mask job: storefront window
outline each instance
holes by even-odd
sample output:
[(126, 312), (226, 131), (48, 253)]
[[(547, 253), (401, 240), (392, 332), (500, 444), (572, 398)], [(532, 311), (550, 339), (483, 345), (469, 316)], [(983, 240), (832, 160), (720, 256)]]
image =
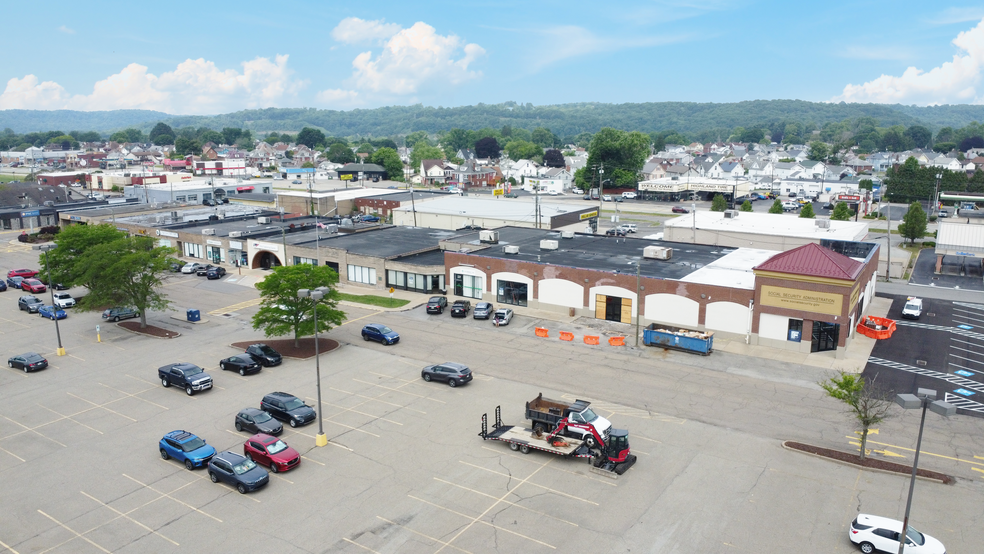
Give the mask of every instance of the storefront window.
[(375, 268), (351, 265), (347, 265), (348, 275), (348, 280), (351, 282), (355, 282), (372, 285), (376, 285), (376, 272)]
[(502, 303), (520, 306), (527, 306), (527, 297), (528, 285), (525, 283), (520, 283), (501, 280), (497, 282), (497, 302)]
[(787, 341), (800, 342), (802, 335), (803, 321), (799, 319), (789, 319)]
[(470, 298), (481, 299), (483, 290), (483, 278), (480, 276), (475, 276), (459, 274), (455, 274), (454, 279), (454, 294), (458, 296), (462, 296)]

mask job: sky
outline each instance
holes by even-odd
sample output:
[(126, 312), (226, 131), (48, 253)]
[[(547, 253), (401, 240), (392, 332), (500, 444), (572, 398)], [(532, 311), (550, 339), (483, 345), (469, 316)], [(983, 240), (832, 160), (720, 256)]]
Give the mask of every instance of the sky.
[(0, 70), (0, 109), (84, 110), (147, 109), (176, 114), (208, 115), (255, 108), (284, 107), (346, 110), (417, 104), (447, 107), (511, 101), (540, 105), (582, 102), (627, 103), (672, 101), (717, 102), (769, 99), (928, 105), (984, 103), (984, 4), (881, 1), (782, 2), (745, 0), (626, 0), (618, 2), (479, 0), (469, 2), (417, 1), (378, 1), (206, 2), (127, 3), (94, 1), (38, 5), (22, 1), (5, 6), (4, 55)]

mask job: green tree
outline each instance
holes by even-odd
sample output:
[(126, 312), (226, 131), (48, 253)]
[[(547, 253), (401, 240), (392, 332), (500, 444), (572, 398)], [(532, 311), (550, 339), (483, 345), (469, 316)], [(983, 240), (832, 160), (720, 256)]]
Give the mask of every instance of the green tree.
[(745, 212), (752, 212), (753, 210), (752, 204), (749, 200), (745, 200), (740, 207), (740, 211)]
[(356, 152), (357, 154), (362, 153), (369, 154), (370, 156), (374, 153), (375, 149), (370, 143), (364, 142), (357, 148)]
[(957, 135), (952, 127), (947, 126), (940, 129), (937, 134), (935, 141), (938, 142), (955, 142), (957, 139)]
[(70, 135), (61, 135), (49, 138), (47, 142), (48, 145), (57, 145), (64, 150), (68, 150), (71, 149), (73, 144), (78, 145), (78, 141)]
[(769, 210), (769, 214), (780, 214), (784, 213), (781, 200), (778, 198), (776, 198), (773, 203)]
[(217, 145), (223, 143), (223, 135), (215, 130), (207, 129), (198, 135), (198, 139), (202, 145), (204, 145), (209, 142), (215, 143)]
[(458, 128), (453, 128), (441, 137), (440, 143), (447, 157), (453, 157), (460, 149), (473, 147), (475, 142), (468, 131)]
[(717, 194), (713, 197), (711, 211), (720, 212), (724, 212), (727, 208), (727, 202), (722, 194)]
[(428, 159), (444, 159), (444, 153), (440, 148), (419, 142), (418, 142), (411, 153), (410, 160), (410, 164), (413, 171), (419, 172), (421, 168), (421, 161)]
[(886, 419), (893, 402), (874, 388), (874, 379), (869, 383), (859, 375), (840, 372), (838, 376), (827, 379), (819, 383), (829, 396), (845, 403), (848, 407), (848, 411), (855, 419), (861, 435), (860, 458), (863, 462), (866, 456), (866, 443), (869, 430), (873, 425), (877, 425)]
[[(291, 266), (275, 266), (264, 280), (257, 283), (256, 288), (260, 291), (261, 303), (259, 309), (252, 319), (253, 328), (264, 332), (267, 337), (280, 336), (293, 334), (295, 347), (299, 346), (300, 337), (314, 334), (314, 321), (313, 316), (316, 304), (319, 332), (325, 332), (342, 323), (345, 318), (345, 313), (337, 309), (338, 293), (334, 287), (338, 282), (338, 274), (328, 266), (319, 266), (311, 264), (299, 264)], [(316, 303), (310, 298), (298, 298), (297, 291), (303, 289), (312, 290), (319, 287), (325, 287), (330, 290), (324, 299)]]
[(386, 170), (388, 179), (395, 181), (404, 181), (403, 168), (402, 160), (396, 150), (388, 147), (383, 147), (376, 151), (371, 158), (372, 163), (378, 164)]
[(196, 139), (190, 139), (182, 137), (178, 137), (175, 141), (175, 151), (181, 155), (188, 155), (193, 154), (197, 155), (201, 153), (201, 143)]
[(54, 240), (56, 247), (40, 257), (41, 272), (47, 278), (50, 263), (51, 280), (69, 287), (83, 286), (91, 289), (95, 284), (84, 280), (86, 268), (81, 261), (84, 254), (91, 247), (116, 241), (126, 237), (126, 233), (118, 230), (113, 225), (105, 224), (95, 225), (70, 225), (57, 234)]
[(605, 171), (604, 175), (605, 179), (610, 179), (615, 187), (634, 186), (638, 181), (638, 176), (650, 152), (650, 137), (640, 132), (627, 132), (611, 128), (604, 128), (594, 135), (591, 142), (587, 167), (599, 167), (603, 165)]
[(263, 142), (271, 145), (275, 144), (280, 141), (280, 135), (276, 132), (270, 132), (265, 138), (264, 136)]
[(851, 213), (848, 205), (844, 202), (839, 202), (835, 207), (830, 217), (831, 220), (843, 221), (847, 221), (851, 218)]
[(904, 135), (916, 148), (925, 148), (931, 144), (932, 140), (932, 132), (926, 127), (919, 125), (913, 125), (905, 130)]
[(829, 146), (825, 143), (821, 141), (814, 141), (809, 144), (808, 159), (815, 161), (825, 161), (831, 154)]
[(355, 155), (350, 147), (342, 143), (333, 143), (326, 153), (328, 160), (334, 163), (348, 164), (355, 161)]
[(304, 168), (314, 168), (316, 167), (314, 163), (310, 162), (304, 162), (301, 167)]
[(406, 136), (405, 141), (405, 147), (412, 149), (419, 143), (429, 144), (428, 133), (425, 131), (414, 131)]
[(297, 135), (297, 143), (305, 145), (312, 149), (316, 147), (316, 146), (325, 142), (326, 138), (323, 132), (318, 129), (308, 127), (304, 127)]
[(554, 147), (559, 141), (555, 135), (548, 129), (542, 127), (538, 127), (532, 131), (532, 142), (544, 149)]
[(542, 160), (543, 153), (543, 149), (534, 143), (521, 140), (514, 140), (506, 144), (504, 149), (510, 158), (515, 161), (522, 159), (537, 160)]
[(863, 190), (869, 190), (869, 191), (873, 189), (873, 181), (870, 179), (861, 179), (859, 182), (859, 188)]
[(967, 187), (967, 192), (980, 193), (984, 193), (984, 170), (980, 170), (975, 171), (972, 177), (968, 182)]
[(812, 203), (806, 203), (803, 207), (799, 216), (800, 218), (815, 219), (816, 216), (813, 208)]
[(149, 135), (149, 140), (156, 145), (173, 145), (176, 137), (172, 128), (168, 125), (162, 122), (158, 122), (152, 129)]
[(222, 144), (231, 145), (235, 145), (242, 133), (243, 133), (242, 129), (233, 127), (224, 127), (221, 133), (222, 137)]
[(109, 140), (115, 142), (122, 144), (128, 142), (128, 138), (127, 134), (123, 131), (118, 131), (110, 135)]
[(912, 202), (898, 227), (899, 232), (904, 238), (909, 239), (910, 244), (914, 243), (915, 239), (924, 237), (927, 226), (927, 217), (926, 213), (918, 202)]

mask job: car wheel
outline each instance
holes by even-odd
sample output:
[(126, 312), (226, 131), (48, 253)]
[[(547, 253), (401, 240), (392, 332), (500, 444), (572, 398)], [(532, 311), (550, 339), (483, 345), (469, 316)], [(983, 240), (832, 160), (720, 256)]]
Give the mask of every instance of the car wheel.
[(24, 366), (23, 369), (24, 372), (27, 373), (29, 372), (29, 370), (28, 366)]
[(8, 367), (13, 368), (13, 363), (9, 361), (8, 362)]
[(245, 369), (241, 368), (239, 371), (239, 373), (241, 376), (245, 376)]
[(238, 492), (242, 493), (240, 494), (245, 494), (248, 492), (244, 484), (238, 484), (237, 487)]
[(454, 379), (449, 379), (448, 384), (451, 388), (455, 388), (457, 385), (458, 384), (456, 380)]
[(165, 378), (162, 378), (161, 380), (163, 387), (168, 388), (170, 385), (169, 381)]
[(245, 457), (251, 461), (253, 461), (252, 455), (251, 454), (247, 452), (245, 455)]
[(530, 450), (530, 448), (529, 446), (524, 444), (520, 446), (520, 452), (524, 454), (529, 454)]
[(278, 467), (277, 467), (276, 463), (272, 462), (271, 461), (270, 467), (270, 471), (273, 473), (278, 473), (279, 471)]
[(226, 371), (226, 364), (224, 363), (220, 363), (220, 369), (224, 371), (225, 369)]
[(185, 466), (188, 470), (192, 470), (194, 469), (194, 465), (191, 461), (186, 459), (184, 464)]
[(119, 316), (115, 316), (113, 319), (114, 322), (119, 322), (120, 319)]
[(369, 341), (370, 339), (368, 335), (364, 333), (362, 334), (364, 341)]
[(426, 373), (422, 375), (423, 380), (427, 382), (430, 382), (432, 379), (430, 374), (426, 374)]
[(213, 483), (217, 483), (220, 481), (219, 480), (216, 474), (210, 471), (209, 474), (210, 479)]
[(194, 394), (194, 390), (192, 389), (190, 385), (189, 385), (185, 387), (185, 391), (188, 396), (192, 396)]
[(872, 554), (875, 550), (874, 546), (868, 542), (862, 542), (859, 546), (860, 550), (865, 554)]
[(165, 449), (161, 448), (160, 451), (161, 458), (164, 460), (168, 460), (169, 459), (169, 455), (167, 453)]
[(289, 423), (292, 428), (296, 428), (297, 427), (297, 423), (295, 420), (291, 419), (290, 419)]
[(237, 431), (241, 432), (243, 429), (241, 424), (238, 421), (235, 423), (235, 427)]
[(510, 442), (509, 445), (511, 450), (516, 451), (520, 450), (519, 449), (519, 445), (518, 443)]
[(597, 442), (593, 436), (588, 436), (585, 440), (585, 444), (590, 448), (594, 448), (597, 446)]

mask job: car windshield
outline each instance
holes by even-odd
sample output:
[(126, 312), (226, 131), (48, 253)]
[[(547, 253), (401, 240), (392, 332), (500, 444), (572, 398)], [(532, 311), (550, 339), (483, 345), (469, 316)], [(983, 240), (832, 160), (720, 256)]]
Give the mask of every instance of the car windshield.
[(281, 452), (287, 449), (288, 447), (282, 440), (278, 440), (272, 444), (267, 447), (269, 454), (276, 454)]
[(263, 423), (268, 421), (273, 418), (266, 412), (261, 413), (257, 414), (253, 417), (255, 423)]
[(285, 403), (286, 410), (292, 410), (300, 408), (306, 406), (300, 399), (294, 398), (295, 399), (287, 400)]
[(248, 459), (232, 467), (234, 471), (237, 475), (241, 475), (247, 472), (256, 467), (256, 464), (251, 460)]
[(925, 541), (925, 536), (921, 533), (911, 527), (907, 527), (907, 537), (911, 540), (917, 545), (920, 546), (924, 545)]
[(256, 348), (258, 350), (264, 354), (271, 356), (277, 355), (277, 352), (270, 347), (265, 345)]
[(917, 304), (913, 303), (910, 303), (906, 304), (905, 309), (908, 310), (917, 311), (919, 308)]
[(36, 354), (24, 357), (25, 362), (32, 363), (38, 362), (43, 360), (42, 356)]
[(203, 372), (202, 369), (196, 366), (192, 366), (184, 369), (183, 370), (184, 375), (187, 376), (195, 375)]
[(391, 329), (385, 326), (381, 326), (377, 328), (380, 333), (384, 334), (388, 334), (393, 332)]
[(429, 301), (431, 303), (436, 303), (440, 302), (440, 297), (431, 297)]
[(197, 437), (193, 439), (181, 444), (182, 450), (185, 452), (190, 452), (198, 449), (205, 445), (205, 441)]
[(592, 422), (599, 418), (589, 407), (580, 414), (586, 422)]

